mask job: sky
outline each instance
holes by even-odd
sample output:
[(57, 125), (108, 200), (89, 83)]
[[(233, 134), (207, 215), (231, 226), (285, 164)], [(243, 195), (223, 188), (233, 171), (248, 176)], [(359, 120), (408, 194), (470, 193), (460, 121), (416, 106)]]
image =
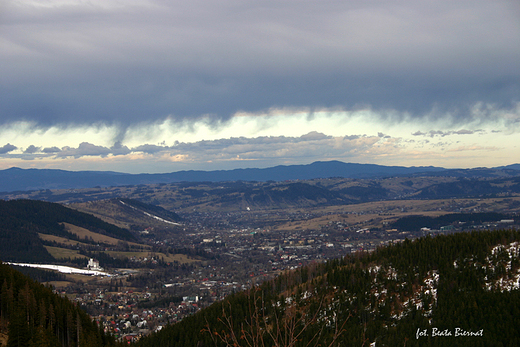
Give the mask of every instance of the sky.
[(333, 160), (346, 162), (409, 166), (439, 166), (449, 168), (493, 167), (520, 163), (520, 2), (496, 0), (393, 0), (308, 1), (300, 0), (153, 1), (149, 0), (3, 0), (0, 4), (0, 170), (12, 167), (78, 170), (106, 170), (133, 173), (154, 173), (187, 170), (217, 170), (299, 164)]

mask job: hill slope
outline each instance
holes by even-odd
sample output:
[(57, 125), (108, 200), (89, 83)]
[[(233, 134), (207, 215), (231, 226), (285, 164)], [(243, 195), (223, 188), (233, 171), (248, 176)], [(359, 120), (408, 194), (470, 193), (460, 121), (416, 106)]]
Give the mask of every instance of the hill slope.
[(8, 335), (7, 346), (89, 346), (96, 347), (116, 345), (114, 338), (104, 333), (102, 327), (98, 327), (85, 312), (67, 299), (53, 293), (51, 289), (33, 281), (7, 265), (0, 263), (0, 286), (1, 290), (0, 303), (0, 332), (3, 336)]
[(292, 341), (295, 346), (337, 345), (342, 346), (402, 346), (516, 346), (520, 344), (520, 232), (504, 230), (453, 234), (448, 236), (428, 237), (382, 248), (371, 254), (358, 254), (322, 264), (316, 264), (284, 274), (273, 280), (227, 298), (224, 302), (213, 305), (140, 341), (138, 346), (192, 346), (205, 345), (232, 346), (288, 345)]
[(144, 203), (134, 199), (122, 198), (114, 198), (110, 199), (91, 201), (84, 203), (77, 203), (69, 204), (68, 206), (79, 211), (91, 214), (107, 222), (132, 230), (142, 230), (147, 227), (152, 227), (156, 229), (175, 228), (181, 225), (182, 218), (178, 215), (161, 207)]
[(38, 234), (46, 234), (79, 241), (78, 236), (68, 231), (65, 225), (69, 224), (122, 240), (131, 241), (136, 238), (127, 230), (119, 228), (92, 216), (63, 206), (59, 204), (33, 200), (18, 200), (6, 201), (0, 200), (0, 259), (4, 261), (23, 262), (47, 262), (55, 260), (44, 247), (41, 239)]

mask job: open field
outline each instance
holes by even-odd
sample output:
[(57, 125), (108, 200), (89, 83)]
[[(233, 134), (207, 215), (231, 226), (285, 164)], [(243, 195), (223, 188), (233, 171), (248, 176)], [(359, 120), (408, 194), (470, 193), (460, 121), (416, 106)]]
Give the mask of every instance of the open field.
[(73, 282), (65, 281), (52, 281), (43, 283), (45, 285), (50, 285), (55, 288), (57, 289), (64, 288), (70, 285)]
[(172, 212), (157, 210), (154, 206), (150, 211), (146, 206), (139, 206), (140, 202), (136, 199), (137, 206), (133, 206), (130, 201), (123, 202), (124, 199), (110, 199), (106, 200), (99, 200), (80, 203), (69, 204), (68, 206), (82, 212), (93, 215), (107, 222), (122, 228), (129, 229), (139, 227), (143, 229), (150, 228), (156, 228), (170, 230), (170, 231), (178, 229), (181, 225), (175, 222), (171, 222), (179, 219), (178, 215), (167, 215)]
[(58, 244), (68, 246), (86, 246), (88, 245), (84, 243), (79, 241), (72, 240), (65, 238), (53, 235), (38, 233), (38, 234), (40, 238), (41, 239), (45, 241), (55, 242)]
[[(384, 228), (385, 223), (394, 221), (402, 217), (412, 215), (419, 215), (435, 217), (449, 213), (493, 212), (512, 213), (520, 213), (520, 197), (510, 197), (506, 198), (470, 199), (415, 200), (397, 200), (372, 202), (360, 204), (333, 206), (311, 209), (315, 213), (325, 214), (319, 217), (291, 222), (284, 223), (276, 227), (275, 230), (283, 230), (318, 229), (322, 226), (332, 222), (339, 222), (349, 225), (357, 225), (364, 228)], [(293, 209), (292, 212), (305, 212), (305, 209)]]
[[(72, 233), (76, 235), (81, 239), (91, 239), (96, 242), (109, 244), (112, 245), (116, 245), (122, 241), (112, 237), (105, 235), (95, 233), (84, 228), (80, 227), (67, 223), (63, 223), (67, 231)], [(150, 246), (136, 243), (132, 242), (127, 242), (125, 241), (128, 245), (146, 249), (150, 249)]]
[(65, 248), (56, 247), (48, 246), (44, 246), (47, 250), (54, 258), (58, 259), (69, 258), (73, 259), (78, 258), (83, 258), (87, 259), (88, 257), (85, 256), (80, 254), (78, 250), (73, 250)]
[(68, 280), (72, 282), (78, 283), (79, 282), (90, 282), (97, 281), (98, 277), (97, 276), (93, 276), (80, 274), (65, 274), (67, 279)]
[[(183, 254), (169, 254), (146, 251), (106, 251), (105, 253), (113, 257), (122, 259), (136, 257), (134, 258), (142, 259), (156, 257), (162, 259), (166, 262), (177, 262), (181, 264), (188, 263), (198, 262), (198, 260)], [(53, 257), (57, 259), (65, 259), (69, 258), (73, 259), (78, 258), (87, 258), (89, 257), (79, 254), (79, 250), (50, 246), (44, 246)], [(67, 239), (53, 235), (39, 234), (43, 240), (51, 241), (55, 241), (59, 244), (68, 245), (66, 246), (87, 245), (77, 241)], [(149, 246), (145, 247), (149, 249)]]
[(140, 259), (156, 257), (162, 259), (166, 262), (173, 262), (175, 261), (182, 264), (185, 263), (191, 263), (201, 261), (183, 254), (169, 254), (154, 252), (146, 252), (132, 251), (128, 252), (118, 251), (108, 251), (104, 253), (106, 253), (113, 257), (118, 258), (130, 258), (134, 257)]

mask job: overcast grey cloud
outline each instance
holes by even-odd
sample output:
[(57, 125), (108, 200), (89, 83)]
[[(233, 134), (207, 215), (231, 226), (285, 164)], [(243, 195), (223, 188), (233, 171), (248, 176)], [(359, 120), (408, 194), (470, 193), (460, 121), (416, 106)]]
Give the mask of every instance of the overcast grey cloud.
[(62, 148), (60, 152), (56, 155), (59, 157), (66, 157), (70, 156), (72, 157), (79, 158), (85, 156), (99, 156), (104, 157), (111, 154), (111, 150), (108, 148), (102, 146), (98, 146), (87, 142), (83, 142), (76, 148), (66, 147)]
[(128, 147), (121, 144), (121, 142), (117, 142), (110, 148), (112, 155), (118, 156), (116, 155), (126, 155), (130, 153), (131, 153), (131, 151)]
[(1, 147), (0, 148), (0, 154), (4, 154), (8, 153), (17, 149), (17, 147), (8, 143), (7, 144)]
[(49, 154), (53, 153), (57, 153), (61, 151), (61, 149), (57, 147), (47, 147), (43, 149), (42, 152), (43, 153)]
[(349, 109), (369, 104), (373, 109), (393, 109), (419, 116), (448, 113), (453, 117), (467, 117), (470, 109), (476, 102), (488, 102), (506, 108), (517, 102), (520, 91), (520, 4), (515, 1), (297, 1), (91, 1), (10, 1), (3, 6), (0, 26), (1, 65), (0, 99), (0, 121), (5, 122), (24, 119), (42, 124), (107, 122), (122, 125), (147, 120), (163, 119), (167, 116), (190, 119), (209, 114), (217, 118), (228, 118), (238, 111), (254, 112), (272, 107), (344, 107)]
[(33, 154), (38, 152), (42, 149), (39, 147), (37, 147), (33, 145), (31, 145), (25, 149), (24, 153), (27, 154)]
[(520, 2), (504, 0), (417, 1), (407, 0), (298, 1), (250, 0), (241, 1), (77, 0), (5, 0), (0, 3), (0, 139), (0, 168), (29, 163), (36, 166), (140, 171), (143, 164), (149, 172), (172, 171), (177, 167), (206, 169), (246, 166), (250, 167), (333, 159), (399, 165), (474, 165), (506, 165), (520, 153), (513, 141), (502, 141), (496, 136), (514, 136), (520, 132)]

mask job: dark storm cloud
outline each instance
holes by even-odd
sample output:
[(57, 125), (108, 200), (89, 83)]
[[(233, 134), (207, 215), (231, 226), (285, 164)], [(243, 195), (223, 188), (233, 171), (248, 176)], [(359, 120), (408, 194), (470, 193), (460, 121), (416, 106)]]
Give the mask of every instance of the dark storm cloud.
[(8, 153), (17, 149), (17, 147), (8, 143), (7, 144), (1, 147), (0, 148), (0, 154), (4, 154)]
[(59, 157), (72, 157), (79, 158), (85, 156), (99, 156), (104, 157), (112, 153), (109, 148), (103, 146), (99, 146), (86, 142), (82, 142), (77, 148), (65, 147), (56, 155)]
[(113, 155), (125, 155), (131, 153), (131, 151), (127, 146), (123, 146), (120, 141), (117, 141), (110, 149)]
[(148, 144), (143, 144), (145, 145), (138, 146), (132, 149), (132, 151), (137, 152), (142, 152), (150, 154), (152, 154), (166, 150), (169, 147), (165, 146), (160, 146)]
[(163, 119), (167, 116), (189, 119), (210, 115), (215, 119), (226, 119), (238, 111), (254, 112), (274, 107), (299, 107), (313, 109), (332, 107), (351, 109), (368, 105), (374, 110), (396, 109), (398, 114), (386, 114), (398, 121), (406, 120), (401, 114), (434, 118), (447, 114), (455, 121), (469, 117), (471, 107), (478, 102), (491, 103), (498, 108), (507, 108), (520, 99), (520, 10), (517, 2), (480, 0), (459, 2), (385, 1), (298, 2), (280, 1), (205, 2), (180, 0), (171, 2), (145, 1), (127, 3), (92, 1), (87, 5), (80, 2), (64, 2), (51, 7), (39, 2), (8, 1), (1, 20), (0, 43), (1, 50), (0, 119), (4, 123), (20, 120), (34, 121), (39, 125), (105, 122), (123, 127), (133, 123)]
[(50, 154), (55, 153), (57, 153), (61, 151), (61, 149), (55, 146), (53, 147), (47, 147), (42, 150), (42, 153)]
[(33, 145), (28, 146), (24, 152), (26, 154), (33, 154), (39, 152), (41, 149), (41, 147), (37, 147)]

